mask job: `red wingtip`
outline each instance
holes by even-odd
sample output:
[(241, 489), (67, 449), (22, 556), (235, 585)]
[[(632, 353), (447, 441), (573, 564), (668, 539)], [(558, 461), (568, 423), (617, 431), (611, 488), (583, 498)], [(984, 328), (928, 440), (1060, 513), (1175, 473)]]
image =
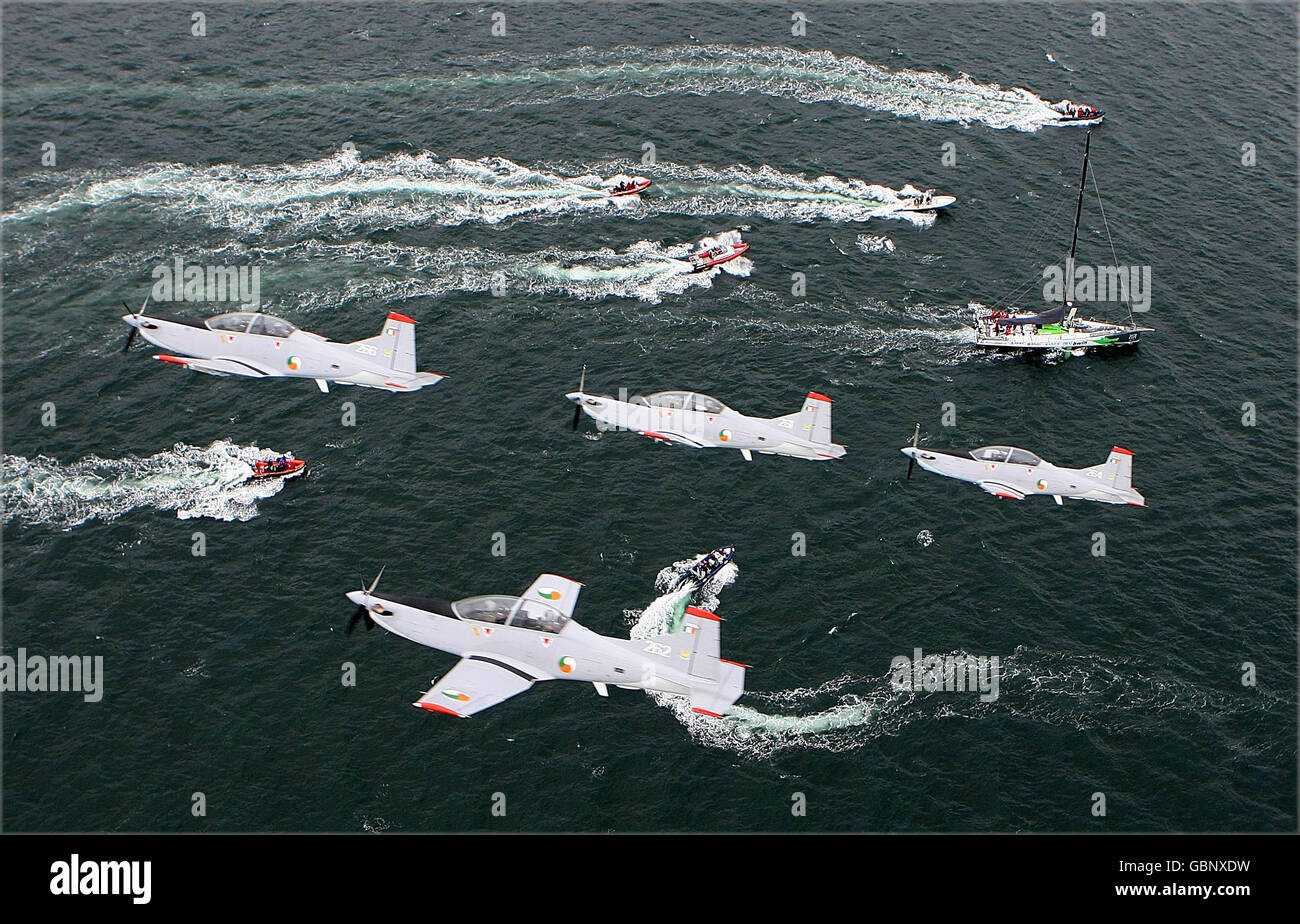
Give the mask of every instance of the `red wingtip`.
[(692, 606), (685, 607), (685, 613), (690, 615), (715, 621), (721, 621), (717, 615), (699, 608)]
[(184, 366), (188, 365), (188, 360), (170, 355), (162, 354), (157, 354), (152, 357), (157, 360)]
[(703, 715), (716, 718), (721, 718), (722, 714), (717, 713), (699, 708), (692, 708), (692, 712)]
[(389, 320), (392, 320), (414, 324), (416, 323), (413, 319), (405, 315), (395, 312), (390, 312), (387, 316)]
[(450, 715), (462, 718), (467, 717), (437, 703), (416, 702), (411, 704), (418, 708)]
[(826, 396), (819, 393), (810, 391), (807, 396), (808, 399), (824, 401), (831, 404), (831, 399)]
[(751, 666), (746, 664), (732, 660), (723, 658), (717, 658), (721, 662), (748, 669)]
[(1133, 453), (1125, 448), (1117, 446), (1112, 448), (1112, 452), (1132, 456)]

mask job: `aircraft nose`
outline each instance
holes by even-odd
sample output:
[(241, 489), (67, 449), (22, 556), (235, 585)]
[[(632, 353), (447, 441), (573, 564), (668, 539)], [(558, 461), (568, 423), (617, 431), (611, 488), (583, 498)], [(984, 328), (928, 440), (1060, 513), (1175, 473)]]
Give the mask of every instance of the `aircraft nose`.
[(122, 316), (122, 320), (132, 327), (139, 327), (139, 322), (136, 315), (129, 314)]
[(365, 595), (363, 591), (355, 590), (347, 593), (346, 595), (349, 600), (355, 604), (359, 605), (363, 605)]
[(900, 451), (905, 455), (911, 458), (915, 459), (918, 452), (917, 447), (908, 446), (902, 448)]
[(581, 403), (584, 396), (582, 392), (573, 392), (565, 394), (566, 399), (573, 403)]

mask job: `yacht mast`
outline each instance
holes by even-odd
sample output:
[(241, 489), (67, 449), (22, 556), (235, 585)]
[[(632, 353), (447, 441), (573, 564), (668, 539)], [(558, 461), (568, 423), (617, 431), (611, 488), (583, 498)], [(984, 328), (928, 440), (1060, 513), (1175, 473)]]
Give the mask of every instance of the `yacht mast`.
[(1069, 309), (1065, 321), (1068, 326), (1077, 311), (1077, 306), (1070, 305), (1065, 293), (1071, 292), (1073, 287), (1074, 260), (1088, 165), (1091, 130), (1086, 133), (1085, 148), (1074, 221), (1071, 246), (1066, 268), (1068, 278), (1066, 284), (1063, 288), (1063, 300)]

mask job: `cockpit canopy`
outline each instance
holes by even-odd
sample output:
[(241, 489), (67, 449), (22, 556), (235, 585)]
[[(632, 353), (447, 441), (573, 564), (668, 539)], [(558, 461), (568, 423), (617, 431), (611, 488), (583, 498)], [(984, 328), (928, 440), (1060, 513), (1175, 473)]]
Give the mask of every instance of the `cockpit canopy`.
[(1016, 465), (1038, 466), (1043, 461), (1035, 455), (1027, 451), (1013, 447), (999, 446), (989, 446), (973, 450), (971, 454), (978, 461), (1007, 462)]
[(503, 625), (555, 634), (559, 633), (571, 618), (545, 602), (534, 600), (526, 600), (517, 596), (487, 595), (468, 598), (452, 603), (452, 611), (459, 619)]
[(298, 329), (287, 321), (259, 312), (232, 312), (213, 317), (206, 320), (207, 327), (212, 330), (263, 335), (284, 338), (289, 336)]
[(683, 409), (715, 414), (723, 412), (726, 407), (719, 401), (709, 396), (697, 393), (676, 391), (654, 393), (644, 400), (650, 406), (662, 407), (672, 409)]

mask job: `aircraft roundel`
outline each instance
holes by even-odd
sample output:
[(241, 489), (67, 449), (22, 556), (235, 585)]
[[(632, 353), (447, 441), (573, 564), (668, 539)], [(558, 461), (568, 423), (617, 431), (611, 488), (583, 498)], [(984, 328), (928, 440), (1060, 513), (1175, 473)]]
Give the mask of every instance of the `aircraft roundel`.
[(1046, 490), (1046, 481), (1041, 479), (1036, 482), (1036, 486), (1038, 490)]
[(731, 436), (731, 430), (723, 428), (719, 433), (718, 438), (720, 442), (726, 442), (730, 440)]
[(568, 656), (564, 656), (559, 659), (559, 668), (561, 672), (567, 674), (572, 672), (576, 667), (576, 661), (572, 658)]
[(460, 702), (467, 702), (472, 698), (468, 695), (459, 691), (449, 689), (442, 691), (443, 695), (453, 700)]
[(286, 359), (286, 364), (289, 369), (295, 371), (299, 369), (301, 365), (301, 359), (295, 355), (291, 355)]
[(539, 596), (544, 599), (550, 601), (556, 601), (561, 599), (562, 595), (559, 591), (549, 588), (541, 588), (538, 592)]

